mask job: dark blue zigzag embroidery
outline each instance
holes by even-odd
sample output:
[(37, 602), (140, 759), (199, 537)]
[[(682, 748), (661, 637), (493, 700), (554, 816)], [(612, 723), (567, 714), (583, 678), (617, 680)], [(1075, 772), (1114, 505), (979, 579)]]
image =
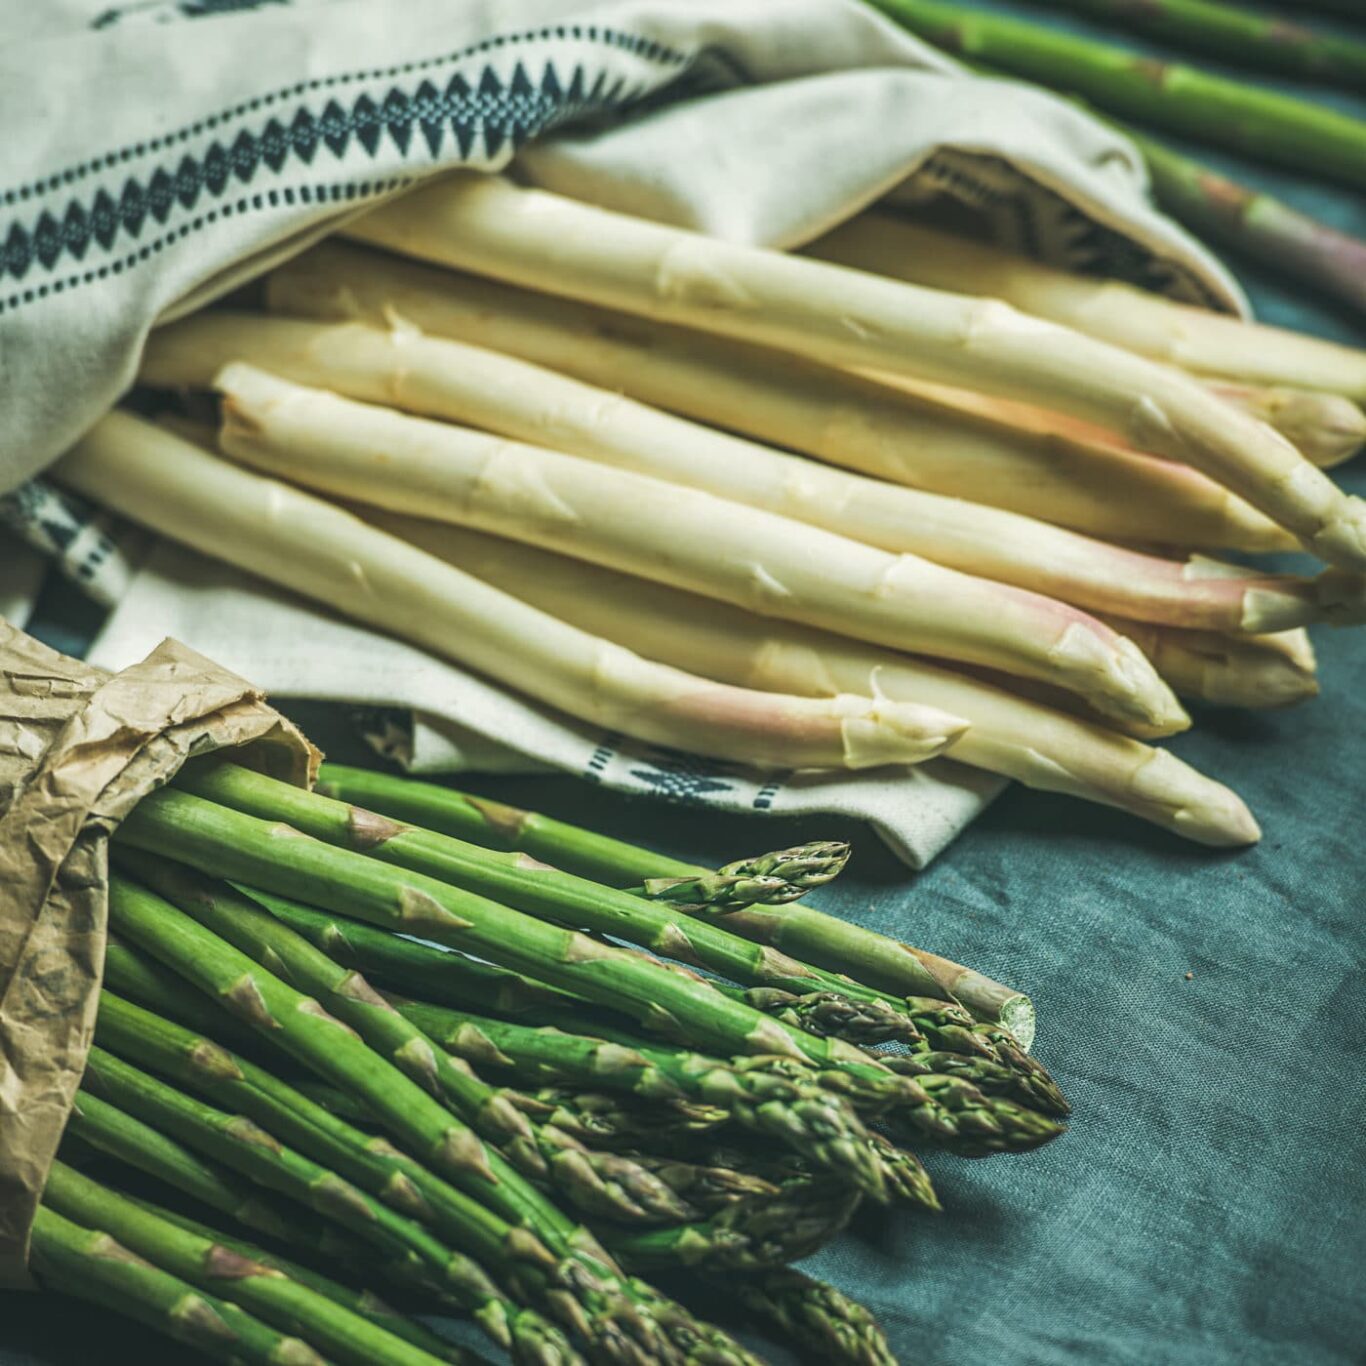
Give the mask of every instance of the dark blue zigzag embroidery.
[(459, 50), (384, 68), (363, 69), (309, 79), (253, 98), (147, 140), (97, 155), (88, 161), (62, 168), (39, 180), (15, 186), (0, 192), (0, 203), (6, 206), (36, 197), (144, 155), (168, 149), (228, 123), (298, 97), (340, 87), (402, 77), (442, 68), (494, 50), (537, 42), (574, 40), (616, 48), (657, 64), (681, 69), (691, 63), (688, 55), (659, 42), (636, 35), (594, 25), (550, 25), (538, 29), (492, 36)]
[(506, 84), (487, 66), (475, 87), (457, 72), (442, 89), (424, 79), (411, 94), (394, 85), (380, 102), (363, 93), (346, 108), (332, 97), (318, 115), (302, 105), (287, 122), (272, 116), (258, 134), (242, 130), (230, 144), (215, 140), (201, 156), (185, 155), (174, 168), (158, 167), (145, 182), (130, 176), (116, 197), (101, 187), (87, 204), (73, 199), (60, 218), (45, 209), (30, 227), (13, 222), (0, 245), (0, 276), (21, 280), (32, 270), (51, 272), (68, 258), (80, 262), (93, 246), (109, 253), (121, 238), (138, 239), (149, 221), (165, 226), (175, 209), (203, 212), (116, 260), (104, 261), (63, 280), (39, 283), (0, 301), (0, 312), (118, 273), (145, 260), (166, 245), (225, 217), (273, 206), (360, 199), (406, 186), (412, 177), (275, 189), (224, 199), (232, 185), (248, 185), (263, 166), (278, 174), (293, 160), (310, 166), (320, 154), (340, 161), (355, 142), (374, 158), (386, 136), (405, 157), (419, 134), (420, 146), (435, 158), (451, 136), (461, 160), (468, 160), (479, 138), (489, 158), (580, 112), (618, 109), (640, 93), (626, 90), (625, 76), (610, 82), (604, 70), (590, 83), (582, 65), (576, 65), (566, 88), (549, 60), (535, 85), (519, 61)]
[(90, 28), (98, 30), (114, 26), (129, 18), (143, 22), (167, 23), (183, 18), (199, 18), (255, 9), (270, 5), (287, 5), (291, 0), (136, 0), (130, 4), (115, 6), (99, 14), (90, 24)]
[(698, 804), (714, 793), (731, 791), (735, 784), (727, 779), (727, 765), (683, 752), (660, 748), (652, 750), (642, 761), (650, 767), (629, 769), (631, 775), (654, 788), (659, 796), (667, 800), (683, 804)]

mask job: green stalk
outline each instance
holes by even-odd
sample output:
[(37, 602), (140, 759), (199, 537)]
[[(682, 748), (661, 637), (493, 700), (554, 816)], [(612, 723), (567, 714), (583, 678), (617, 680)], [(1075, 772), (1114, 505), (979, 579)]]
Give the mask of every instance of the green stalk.
[(226, 1291), (245, 1309), (287, 1332), (300, 1332), (332, 1360), (354, 1366), (437, 1366), (440, 1360), (272, 1269), (240, 1257), (216, 1241), (185, 1231), (57, 1161), (51, 1169), (43, 1202), (73, 1222), (101, 1229), (126, 1248), (177, 1277), (209, 1291)]
[[(525, 1230), (516, 1228), (384, 1141), (355, 1128), (266, 1070), (204, 1038), (106, 990), (100, 1000), (96, 1039), (114, 1052), (169, 1077), (256, 1121), (270, 1132), (410, 1218), (431, 1226), (437, 1235), (490, 1268), (522, 1298), (557, 1313), (571, 1330), (589, 1336), (584, 1309), (566, 1292), (576, 1273), (562, 1274), (550, 1252)], [(471, 1311), (493, 1340), (512, 1349), (515, 1359), (545, 1363), (574, 1360), (573, 1351), (535, 1314), (494, 1293), (471, 1303)], [(140, 1125), (144, 1132), (114, 1148), (105, 1133), (101, 1147), (218, 1208), (227, 1209), (223, 1201), (187, 1183), (166, 1156), (167, 1140)], [(476, 1276), (465, 1282), (472, 1289), (484, 1290)]]
[[(625, 939), (663, 956), (702, 966), (740, 981), (798, 992), (822, 989), (845, 992), (871, 1004), (880, 999), (893, 1011), (903, 1004), (816, 968), (760, 949), (727, 930), (703, 920), (681, 920), (670, 909), (559, 871), (499, 857), (477, 846), (429, 831), (401, 826), (356, 807), (307, 792), (229, 763), (182, 771), (182, 784), (207, 800), (260, 819), (279, 822), (347, 852), (362, 850), (372, 858), (421, 877), (424, 890), (433, 878), (448, 891), (457, 890), (492, 900), (537, 919), (544, 939), (544, 920)], [(728, 1011), (703, 982), (679, 989), (688, 979), (674, 971), (672, 996), (693, 1007), (692, 1016), (705, 1029), (720, 1015), (761, 1033), (747, 1050), (799, 1054), (821, 1063), (843, 1062), (867, 1070), (869, 1056), (836, 1040), (821, 1040), (791, 1027), (774, 1030), (772, 1022), (736, 1001)], [(665, 997), (649, 1000), (649, 1014), (668, 1024)], [(642, 968), (663, 989), (667, 971), (656, 964)], [(603, 954), (605, 946), (584, 947), (581, 937), (569, 952)], [(365, 919), (374, 919), (339, 901), (334, 893), (329, 904)], [(638, 956), (618, 956), (622, 976), (627, 965), (642, 969)], [(930, 995), (940, 990), (928, 971), (924, 979)], [(591, 993), (569, 981), (560, 983), (588, 997)], [(603, 1002), (621, 1009), (619, 993)], [(519, 917), (510, 921), (525, 931), (526, 921)], [(533, 965), (515, 964), (538, 976)], [(479, 944), (478, 951), (487, 952), (494, 944)]]
[(132, 999), (149, 1002), (162, 1013), (190, 1027), (212, 1034), (228, 1046), (260, 1053), (263, 1043), (259, 1035), (162, 964), (111, 934), (107, 938), (103, 980), (116, 991)]
[[(470, 1355), (412, 1318), (398, 1312), (369, 1290), (355, 1290), (309, 1267), (242, 1239), (230, 1237), (180, 1213), (130, 1195), (135, 1204), (186, 1231), (217, 1242), (237, 1255), (277, 1271), (322, 1296), (442, 1360), (458, 1365), (471, 1360)], [(373, 1259), (367, 1256), (360, 1265), (372, 1267)]]
[(1359, 189), (1366, 188), (1366, 122), (1313, 103), (1049, 28), (933, 0), (870, 0), (873, 6), (920, 37), (953, 54), (985, 62), (1024, 78), (1085, 98), (1107, 112), (1221, 146), (1262, 161), (1332, 178)]
[(625, 1092), (649, 1100), (691, 1100), (726, 1110), (735, 1124), (803, 1153), (820, 1171), (878, 1195), (882, 1183), (870, 1172), (863, 1127), (853, 1112), (828, 1091), (805, 1079), (774, 1075), (760, 1058), (721, 1059), (634, 1043), (628, 1046), (589, 1036), (498, 1021), (438, 1006), (403, 1000), (396, 1002), (402, 1015), (420, 1024), (437, 1042), (475, 1064), (494, 1064), (560, 1081)]
[(160, 1129), (193, 1150), (209, 1156), (256, 1183), (289, 1198), (335, 1222), (408, 1268), (426, 1267), (433, 1287), (463, 1309), (493, 1297), (494, 1291), (484, 1272), (469, 1257), (451, 1251), (421, 1224), (402, 1215), (327, 1168), (284, 1144), (251, 1120), (218, 1109), (175, 1089), (95, 1045), (88, 1058), (86, 1077), (114, 1105), (153, 1128)]
[[(362, 848), (374, 857), (571, 928), (586, 928), (646, 947), (663, 956), (697, 964), (741, 982), (803, 994), (820, 990), (852, 999), (892, 1037), (914, 1041), (922, 1025), (940, 1048), (1001, 1054), (998, 1060), (1022, 1072), (1026, 1103), (1046, 1096), (1054, 1110), (1066, 1112), (1060, 1095), (1050, 1095), (1043, 1070), (1011, 1042), (1001, 1047), (993, 1030), (972, 1034), (973, 1020), (951, 1000), (933, 972), (903, 950), (900, 994), (895, 996), (825, 969), (814, 952), (803, 955), (806, 961), (756, 948), (745, 930), (766, 912), (798, 925), (820, 927), (812, 947), (837, 934), (845, 922), (801, 906), (754, 907), (725, 915), (725, 927), (705, 919), (680, 921), (675, 908), (655, 904), (552, 869), (532, 866), (435, 832), (398, 825), (359, 808), (297, 789), (232, 764), (186, 770), (181, 781), (201, 796), (262, 819), (283, 821), (311, 836), (345, 848)], [(805, 1043), (805, 1055), (821, 1062), (829, 1056), (811, 1052), (811, 1033), (789, 1026), (793, 1039)], [(866, 1066), (867, 1055), (835, 1051), (834, 1057)]]
[(39, 1206), (31, 1231), (32, 1268), (46, 1287), (96, 1304), (136, 1320), (213, 1359), (235, 1366), (245, 1363), (268, 1363), (274, 1366), (327, 1366), (323, 1358), (304, 1340), (285, 1335), (230, 1302), (213, 1297), (137, 1256), (103, 1230), (80, 1226), (46, 1206)]
[(1150, 39), (1211, 56), (1218, 61), (1292, 77), (1338, 83), (1359, 91), (1366, 83), (1366, 43), (1296, 25), (1284, 19), (1248, 11), (1233, 4), (1191, 0), (1049, 0), (1055, 6), (1126, 27)]
[(358, 972), (341, 967), (269, 912), (269, 894), (261, 893), (264, 905), (153, 855), (122, 852), (118, 858), (142, 883), (261, 964), (316, 1000), (332, 1015), (351, 1026), (367, 1044), (427, 1091), (444, 1099), (456, 1115), (502, 1153), (523, 1175), (560, 1193), (580, 1211), (601, 1219), (648, 1223), (685, 1221), (696, 1214), (650, 1174), (618, 1156), (594, 1154), (572, 1137), (535, 1123), (469, 1069), (457, 1063), (379, 995)]
[(1319, 290), (1329, 300), (1366, 316), (1366, 242), (1318, 221), (1268, 193), (1247, 187), (1126, 126), (1120, 130), (1137, 145), (1147, 165), (1153, 193), (1160, 206), (1198, 235), (1217, 246), (1236, 251)]
[(857, 1206), (860, 1197), (847, 1186), (798, 1179), (785, 1185), (776, 1196), (728, 1206), (708, 1219), (677, 1228), (642, 1231), (612, 1231), (607, 1235), (610, 1248), (630, 1267), (642, 1271), (690, 1269), (717, 1272), (752, 1271), (776, 1268), (810, 1255), (844, 1229)]
[(544, 1086), (516, 1093), (527, 1112), (550, 1117), (557, 1126), (579, 1135), (584, 1141), (605, 1147), (657, 1146), (664, 1136), (692, 1138), (723, 1128), (731, 1122), (731, 1112), (718, 1107), (690, 1101), (640, 1101), (612, 1093), (580, 1090), (573, 1087)]
[(294, 1208), (286, 1214), (259, 1187), (216, 1162), (207, 1159), (92, 1092), (88, 1084), (79, 1089), (65, 1132), (95, 1149), (153, 1177), (260, 1234), (331, 1256), (349, 1256), (356, 1246), (328, 1220), (314, 1218)]
[(714, 1213), (741, 1201), (778, 1195), (780, 1186), (763, 1176), (729, 1167), (700, 1163), (663, 1155), (636, 1152), (631, 1155), (639, 1162), (647, 1166), (682, 1196), (707, 1213)]
[[(330, 781), (320, 784), (316, 792), (340, 798), (338, 806), (326, 808), (310, 804), (311, 822), (297, 826), (318, 837), (345, 844), (337, 832), (365, 826), (364, 818), (347, 809), (351, 801), (371, 799), (377, 811), (403, 819), (432, 818), (443, 825), (487, 838), (490, 831), (509, 831), (506, 841), (537, 855), (553, 855), (557, 847), (576, 849), (584, 839), (593, 849), (603, 838), (532, 813), (500, 809), (497, 819), (483, 816), (485, 802), (447, 789), (359, 769), (323, 766)], [(1032, 1010), (1027, 997), (996, 984), (962, 966), (905, 945), (896, 946), (913, 961), (897, 965), (892, 986), (841, 965), (832, 971), (849, 974), (865, 985), (880, 986), (894, 997), (918, 997), (959, 1000), (991, 1022), (1004, 1022), (1003, 1011), (1023, 1031), (1028, 1027), (1032, 1042)], [(776, 875), (801, 893), (832, 878), (848, 857), (848, 845), (829, 843), (780, 852), (726, 867), (720, 872), (762, 877)], [(864, 1011), (847, 1011), (843, 1029), (858, 1028), (861, 1042), (879, 1042), (894, 1038), (907, 1043), (917, 1038), (913, 1019), (908, 1025), (901, 1000), (879, 999), (874, 992), (859, 996)], [(420, 989), (428, 981), (437, 991), (445, 987), (439, 968), (420, 950), (388, 964), (376, 956), (382, 951), (372, 938), (355, 946), (346, 964), (368, 971), (373, 967), (399, 977), (405, 991), (437, 997)], [(642, 881), (635, 894), (655, 896), (691, 913), (719, 909), (715, 901), (692, 899), (697, 883), (709, 875), (699, 869), (689, 873), (658, 874)], [(251, 793), (255, 787), (237, 772), (219, 771), (217, 778), (199, 781), (200, 794), (261, 816), (271, 810), (269, 793)], [(415, 854), (394, 862), (462, 885), (453, 868), (439, 861), (443, 851), (453, 860), (470, 853), (469, 844), (454, 838), (428, 851), (425, 859)], [(704, 965), (726, 972), (726, 952), (736, 953), (736, 947), (706, 936), (701, 947), (690, 941), (690, 949), (709, 954)], [(622, 844), (622, 861), (616, 872), (623, 874), (655, 856)], [(836, 995), (848, 996), (855, 984), (831, 981), (824, 1008), (830, 1019), (837, 1013)], [(394, 833), (404, 847), (426, 833), (444, 833), (438, 825), (429, 830), (395, 831), (385, 843), (394, 843)], [(518, 842), (520, 830), (542, 830), (534, 850)], [(656, 939), (668, 933), (676, 923), (658, 917), (651, 921)], [(768, 980), (763, 984), (774, 991), (788, 989), (797, 994), (798, 984)], [(297, 804), (288, 813), (292, 824), (307, 819)], [(831, 967), (816, 956), (793, 954), (818, 966)], [(540, 904), (522, 907), (536, 914), (554, 915)], [(592, 926), (605, 932), (622, 933), (618, 924)], [(747, 923), (727, 916), (725, 930)], [(815, 1031), (847, 1037), (832, 1025)], [(318, 944), (316, 929), (306, 930), (292, 924)], [(965, 998), (954, 995), (954, 984), (964, 990)], [(802, 1027), (821, 1021), (815, 1013)], [(844, 923), (826, 915), (822, 920), (838, 925)], [(487, 1007), (501, 1013), (508, 1013), (495, 1004)], [(372, 952), (368, 959), (359, 957), (367, 948)], [(486, 1004), (473, 1000), (451, 1004)], [(753, 954), (745, 956), (753, 971)], [(890, 1005), (897, 1011), (894, 1015), (882, 1007)], [(809, 1001), (805, 1009), (812, 1012), (815, 1003)], [(341, 925), (334, 933), (347, 934)], [(646, 945), (660, 949), (658, 941)], [(809, 996), (810, 987), (800, 989)]]
[[(909, 1001), (918, 1025), (941, 1051), (984, 1054), (1017, 1074), (1024, 1098), (1050, 1113), (1067, 1114), (1069, 1105), (1045, 1070), (1029, 1056), (1006, 1022), (1014, 1023), (1032, 1043), (1034, 1014), (1029, 999), (965, 967), (802, 903), (779, 906), (753, 906), (724, 915), (725, 927), (750, 942), (771, 947), (825, 971), (837, 985), (853, 979), (866, 985), (864, 991), (891, 1001)], [(925, 998), (961, 992), (977, 1005), (982, 1014), (1001, 1020), (1001, 1026), (967, 1020), (966, 1033), (961, 1020), (932, 1010)], [(838, 985), (821, 988), (839, 991)]]
[(315, 792), (409, 823), (499, 850), (522, 853), (608, 885), (635, 883), (654, 877), (691, 877), (711, 871), (551, 818), (447, 787), (365, 769), (327, 763), (320, 770)]
[[(314, 1070), (345, 1088), (355, 1089), (416, 1156), (478, 1199), (487, 1198), (494, 1208), (526, 1186), (509, 1168), (510, 1181), (502, 1181), (501, 1160), (434, 1098), (374, 1052), (348, 1028), (306, 997), (162, 898), (115, 873), (110, 884), (110, 920), (119, 933), (180, 974), (243, 1021)], [(537, 1196), (513, 1205), (507, 1217), (518, 1223), (531, 1223), (528, 1210), (547, 1204)], [(557, 1225), (567, 1222), (550, 1206), (549, 1217)]]
[[(723, 1053), (768, 1053), (820, 1064), (826, 1085), (834, 1081), (862, 1108), (897, 1108), (906, 1123), (976, 1154), (1030, 1148), (1059, 1135), (1062, 1126), (1001, 1097), (984, 1097), (969, 1085), (951, 1077), (897, 1078), (862, 1051), (839, 1040), (812, 1036), (728, 999), (702, 979), (574, 931), (561, 928), (428, 877), (310, 837), (280, 821), (301, 818), (352, 844), (363, 837), (356, 821), (370, 829), (371, 855), (389, 854), (399, 839), (373, 828), (374, 816), (228, 765), (195, 775), (194, 782), (231, 790), (244, 803), (258, 802), (275, 817), (269, 821), (175, 790), (165, 788), (144, 798), (121, 826), (117, 838), (134, 846), (166, 853), (209, 873), (258, 886), (275, 894), (321, 902), (357, 918), (442, 942), (563, 987)], [(428, 832), (417, 832), (422, 849), (451, 842)], [(658, 909), (627, 896), (633, 915)], [(772, 953), (736, 939), (734, 943), (771, 961)], [(711, 928), (692, 920), (688, 928)], [(577, 881), (555, 873), (554, 880)]]
[(642, 894), (668, 899), (707, 902), (714, 896), (736, 903), (751, 895), (753, 900), (792, 899), (831, 880), (843, 867), (850, 853), (846, 844), (825, 841), (738, 861), (716, 870), (688, 863), (542, 815), (442, 786), (360, 768), (324, 763), (315, 792), (401, 821), (497, 850), (522, 853), (585, 878), (611, 886), (642, 884)]
[[(99, 1026), (118, 1046), (195, 1085), (228, 1094), (236, 1107), (270, 1122), (272, 1127), (407, 1214), (436, 1225), (504, 1274), (546, 1309), (582, 1337), (594, 1359), (610, 1363), (685, 1362), (706, 1366), (744, 1365), (753, 1359), (718, 1329), (701, 1322), (644, 1283), (619, 1279), (589, 1234), (553, 1209), (557, 1226), (546, 1228), (544, 1242), (557, 1245), (555, 1256), (530, 1229), (510, 1225), (384, 1142), (362, 1134), (255, 1065), (105, 992)], [(523, 1315), (512, 1320), (512, 1337), (528, 1361), (567, 1360), (544, 1325)], [(489, 1300), (480, 1314), (507, 1318), (507, 1307)], [(181, 914), (163, 902), (171, 918)], [(569, 1236), (560, 1233), (558, 1225), (569, 1225)]]
[(897, 1366), (897, 1361), (872, 1313), (834, 1287), (788, 1267), (752, 1275), (708, 1281), (713, 1291), (735, 1297), (744, 1308), (786, 1334), (802, 1354), (829, 1366)]
[[(731, 1002), (704, 981), (637, 954), (557, 926), (424, 875), (380, 861), (393, 856), (391, 837), (371, 842), (366, 854), (301, 834), (294, 821), (314, 824), (349, 846), (367, 844), (367, 837), (349, 823), (356, 809), (262, 778), (265, 788), (249, 780), (261, 777), (227, 765), (223, 774), (196, 774), (196, 783), (245, 788), (244, 803), (254, 798), (276, 813), (267, 819), (167, 788), (145, 797), (117, 833), (123, 842), (176, 857), (210, 874), (245, 882), (275, 894), (325, 904), (339, 912), (466, 951), (644, 1019), (668, 1024), (724, 1051), (784, 1054), (833, 1065), (837, 1059), (886, 1080), (869, 1066), (867, 1055), (836, 1040), (821, 1040), (786, 1027), (741, 1004)], [(632, 908), (647, 905), (629, 897)]]

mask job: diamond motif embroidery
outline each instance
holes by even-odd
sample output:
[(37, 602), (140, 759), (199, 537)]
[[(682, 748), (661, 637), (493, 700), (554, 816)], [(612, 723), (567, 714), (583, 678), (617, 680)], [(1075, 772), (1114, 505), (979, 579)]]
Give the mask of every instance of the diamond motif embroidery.
[[(490, 158), (585, 108), (612, 109), (634, 98), (622, 76), (610, 81), (606, 70), (596, 71), (590, 88), (583, 64), (575, 64), (566, 87), (551, 61), (546, 61), (536, 82), (519, 61), (506, 84), (492, 67), (484, 66), (476, 89), (457, 71), (442, 90), (426, 78), (410, 93), (394, 85), (379, 102), (364, 92), (347, 105), (333, 95), (316, 115), (308, 106), (299, 106), (287, 122), (271, 116), (257, 133), (241, 129), (227, 146), (215, 139), (201, 156), (183, 155), (173, 170), (158, 166), (145, 180), (130, 175), (115, 198), (101, 186), (86, 203), (73, 199), (58, 216), (46, 209), (31, 223), (11, 222), (0, 246), (0, 279), (22, 280), (35, 266), (45, 272), (57, 271), (67, 260), (80, 261), (93, 246), (113, 252), (123, 239), (139, 239), (148, 217), (165, 226), (177, 208), (189, 212), (205, 197), (222, 199), (231, 184), (250, 185), (263, 165), (278, 174), (295, 158), (304, 166), (312, 165), (321, 147), (340, 160), (356, 141), (370, 157), (376, 156), (386, 134), (402, 155), (408, 155), (415, 129), (421, 129), (426, 152), (438, 156), (449, 131), (463, 160), (470, 157), (480, 136)], [(574, 27), (488, 40), (486, 48), (528, 39), (571, 36), (622, 48), (677, 68), (684, 64), (680, 54), (633, 35)], [(171, 241), (234, 211), (280, 201), (275, 191), (212, 210), (142, 247), (135, 256), (141, 261)], [(117, 260), (77, 278), (41, 286), (3, 301), (1, 309), (121, 270), (132, 260)], [(318, 198), (355, 198), (357, 190), (347, 185), (317, 188)], [(149, 149), (141, 145), (105, 157), (106, 166)], [(5, 194), (5, 202), (28, 197), (29, 187)], [(90, 167), (79, 167), (62, 178), (80, 178)], [(369, 192), (402, 183), (389, 181), (364, 188)], [(310, 202), (307, 186), (298, 188), (300, 202)], [(284, 203), (293, 202), (294, 190), (284, 190)]]

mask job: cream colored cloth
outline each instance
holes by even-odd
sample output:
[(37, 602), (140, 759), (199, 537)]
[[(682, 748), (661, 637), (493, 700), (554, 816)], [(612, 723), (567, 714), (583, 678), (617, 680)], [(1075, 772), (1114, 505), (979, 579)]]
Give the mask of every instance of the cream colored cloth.
[(1048, 257), (1108, 268), (1181, 293), (1239, 306), (1238, 288), (1205, 252), (1146, 204), (1142, 163), (1126, 141), (1066, 103), (1029, 88), (967, 75), (855, 0), (408, 0), (338, 0), (225, 7), (220, 3), (65, 0), (47, 23), (33, 19), (29, 0), (0, 0), (0, 334), (0, 380), (6, 419), (0, 434), (0, 492), (40, 470), (113, 403), (132, 380), (146, 330), (258, 274), (360, 208), (451, 166), (514, 169), (534, 181), (611, 205), (756, 243), (792, 245), (881, 196), (955, 200)]
[(90, 661), (113, 671), (141, 657), (166, 634), (252, 681), (274, 699), (301, 697), (360, 704), (362, 725), (383, 752), (419, 772), (471, 769), (500, 772), (563, 771), (626, 792), (741, 812), (784, 815), (831, 812), (870, 822), (899, 856), (916, 868), (926, 865), (1001, 789), (1001, 780), (950, 762), (842, 773), (761, 773), (624, 739), (565, 717), (418, 649), (331, 616), (228, 567), (170, 543), (161, 543), (91, 648)]

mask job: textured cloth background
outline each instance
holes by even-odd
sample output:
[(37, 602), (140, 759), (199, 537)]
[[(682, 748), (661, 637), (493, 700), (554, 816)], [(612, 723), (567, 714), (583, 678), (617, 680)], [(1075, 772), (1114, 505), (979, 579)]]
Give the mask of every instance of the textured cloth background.
[[(483, 790), (713, 863), (769, 842), (843, 831), (858, 850), (845, 877), (822, 895), (820, 905), (959, 958), (1032, 991), (1041, 1015), (1037, 1051), (1064, 1083), (1078, 1110), (1070, 1134), (1039, 1154), (981, 1162), (933, 1161), (946, 1211), (939, 1219), (871, 1216), (810, 1264), (875, 1306), (906, 1366), (1360, 1366), (1366, 1341), (1366, 929), (1366, 841), (1361, 830), (1366, 798), (1366, 633), (1316, 632), (1325, 691), (1321, 702), (1282, 714), (1207, 713), (1174, 750), (1239, 789), (1266, 824), (1264, 843), (1236, 856), (1194, 849), (1119, 814), (1013, 787), (927, 872), (913, 879), (861, 829), (825, 819), (764, 824), (623, 800), (568, 779), (482, 779)], [(185, 1366), (182, 1350), (97, 1310), (73, 1311), (38, 1298), (0, 1298), (0, 1361), (6, 1366), (80, 1366), (113, 1361)], [(1201, 157), (1351, 231), (1366, 235), (1366, 210), (1357, 198), (1197, 150)], [(1363, 344), (1366, 336), (1282, 282), (1241, 271), (1261, 317)], [(94, 614), (60, 584), (40, 604), (40, 633), (63, 649), (88, 639)], [(341, 759), (363, 760), (335, 711), (295, 708), (308, 732)], [(1366, 495), (1366, 467), (1342, 472), (1350, 490)], [(1366, 99), (1337, 102), (1366, 117)], [(763, 1341), (774, 1363), (794, 1359)], [(996, 4), (1037, 19), (1040, 9)]]

